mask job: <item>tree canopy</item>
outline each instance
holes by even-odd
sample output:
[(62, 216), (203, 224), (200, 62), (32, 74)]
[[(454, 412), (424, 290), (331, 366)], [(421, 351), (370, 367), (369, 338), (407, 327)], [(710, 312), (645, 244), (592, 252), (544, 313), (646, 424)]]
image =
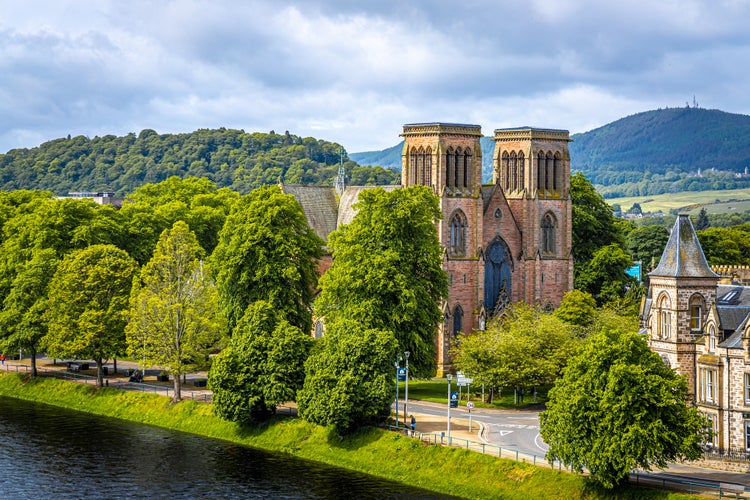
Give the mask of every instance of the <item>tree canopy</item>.
[(259, 301), (250, 305), (237, 326), (228, 346), (215, 358), (209, 373), (209, 386), (213, 392), (214, 412), (224, 419), (244, 424), (261, 421), (273, 413), (279, 403), (296, 400), (297, 391), (302, 388), (304, 380), (304, 365), (313, 341), (311, 337), (289, 323), (268, 302)]
[(577, 472), (587, 470), (593, 479), (608, 488), (612, 488), (626, 479), (634, 468), (666, 467), (668, 461), (699, 458), (702, 453), (700, 443), (705, 421), (696, 408), (688, 405), (687, 381), (664, 363), (658, 355), (650, 350), (644, 338), (626, 329), (610, 325), (589, 338), (579, 353), (570, 359), (563, 376), (550, 391), (546, 410), (540, 414), (541, 434), (548, 446), (547, 459), (561, 461)]
[(205, 272), (202, 259), (203, 251), (193, 233), (184, 222), (179, 221), (162, 233), (151, 260), (144, 266), (134, 284), (131, 292), (129, 321), (126, 329), (128, 352), (137, 359), (145, 359), (148, 363), (162, 366), (174, 377), (174, 401), (181, 400), (181, 376), (201, 364), (218, 341), (224, 329), (218, 310), (218, 300), (214, 284)]
[(357, 213), (352, 222), (329, 235), (329, 246), (333, 252), (333, 264), (321, 279), (319, 285), (321, 292), (315, 304), (317, 316), (324, 316), (327, 322), (350, 317), (359, 322), (367, 329), (392, 331), (398, 341), (400, 351), (411, 351), (410, 368), (416, 377), (433, 376), (436, 365), (434, 342), (437, 324), (443, 319), (438, 302), (447, 295), (447, 277), (442, 268), (442, 249), (438, 239), (435, 223), (441, 216), (437, 198), (427, 186), (414, 186), (389, 192), (378, 188), (361, 192), (356, 207)]
[(390, 407), (395, 395), (392, 370), (398, 346), (393, 334), (389, 331), (370, 329), (353, 320), (341, 319), (327, 324), (326, 335), (320, 340), (305, 364), (304, 388), (299, 392), (297, 400), (300, 414), (305, 420), (322, 425), (333, 425), (339, 432), (347, 433), (366, 425), (378, 424), (390, 415)]
[(457, 348), (453, 350), (455, 364), (458, 369), (474, 379), (476, 383), (485, 384), (491, 388), (512, 388), (529, 387), (550, 384), (559, 376), (568, 359), (577, 350), (578, 342), (576, 330), (556, 316), (523, 303), (517, 303), (512, 305), (502, 317), (490, 321), (485, 331), (480, 331), (461, 337)]
[(315, 261), (321, 257), (323, 242), (308, 225), (305, 215), (296, 199), (291, 195), (283, 194), (278, 186), (264, 186), (241, 198), (227, 219), (219, 237), (219, 243), (211, 257), (212, 265), (215, 274), (221, 309), (228, 320), (231, 332), (235, 327), (249, 305), (260, 300), (266, 300), (293, 325), (306, 332), (311, 331), (311, 305), (318, 275)]
[(125, 330), (128, 301), (133, 279), (137, 271), (137, 264), (126, 252), (111, 245), (93, 245), (67, 255), (59, 265), (50, 283), (48, 305), (46, 312), (48, 323), (48, 332), (43, 342), (50, 356), (60, 358), (75, 358), (94, 359), (97, 365), (97, 386), (102, 387), (102, 361), (125, 353)]

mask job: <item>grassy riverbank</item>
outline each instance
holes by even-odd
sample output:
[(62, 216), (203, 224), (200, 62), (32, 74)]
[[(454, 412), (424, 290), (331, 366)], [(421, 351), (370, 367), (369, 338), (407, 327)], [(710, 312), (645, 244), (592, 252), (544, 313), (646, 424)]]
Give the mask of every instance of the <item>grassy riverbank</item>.
[(686, 496), (628, 487), (615, 493), (605, 492), (591, 486), (582, 477), (462, 450), (423, 445), (412, 439), (378, 429), (369, 429), (343, 440), (329, 429), (313, 425), (296, 418), (278, 417), (263, 425), (253, 428), (243, 428), (213, 416), (210, 405), (191, 401), (171, 405), (167, 397), (105, 388), (98, 391), (90, 386), (51, 379), (30, 380), (18, 374), (2, 373), (0, 377), (0, 395), (44, 403), (99, 415), (123, 419), (230, 441), (267, 450), (283, 452), (302, 458), (339, 466), (434, 491), (469, 498), (557, 498), (561, 499), (590, 498), (691, 498)]

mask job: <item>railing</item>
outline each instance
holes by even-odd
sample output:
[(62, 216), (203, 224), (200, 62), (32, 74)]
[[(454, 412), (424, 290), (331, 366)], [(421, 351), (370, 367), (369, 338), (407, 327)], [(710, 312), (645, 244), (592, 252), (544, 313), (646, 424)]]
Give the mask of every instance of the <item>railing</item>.
[(728, 483), (714, 482), (703, 482), (693, 479), (680, 479), (673, 476), (663, 476), (644, 473), (632, 472), (629, 476), (629, 482), (632, 484), (651, 487), (659, 487), (663, 489), (668, 489), (686, 492), (691, 494), (710, 495), (715, 495), (721, 498), (729, 498), (746, 499), (750, 498), (750, 492), (742, 485)]
[[(168, 396), (173, 395), (174, 391), (172, 387), (142, 383), (131, 382), (127, 380), (117, 379), (111, 379), (105, 376), (104, 381), (105, 386), (123, 390), (161, 394)], [(93, 375), (84, 374), (63, 369), (58, 370), (41, 367), (37, 367), (37, 375), (42, 377), (55, 378), (65, 380), (70, 380), (83, 383), (92, 384), (96, 383), (97, 377)], [(190, 399), (201, 402), (212, 402), (212, 393), (209, 391), (196, 391), (186, 390), (183, 385), (181, 392), (182, 399)], [(0, 368), (10, 372), (17, 372), (30, 373), (31, 369), (29, 365), (5, 363)]]
[(750, 451), (741, 449), (733, 449), (727, 450), (719, 448), (706, 448), (704, 451), (704, 458), (711, 459), (726, 460), (750, 462)]

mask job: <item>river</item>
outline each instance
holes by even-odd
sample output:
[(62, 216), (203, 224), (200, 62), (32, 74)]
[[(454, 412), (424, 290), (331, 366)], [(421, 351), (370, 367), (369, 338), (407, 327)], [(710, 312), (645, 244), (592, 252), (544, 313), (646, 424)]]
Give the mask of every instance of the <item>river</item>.
[(437, 494), (354, 472), (204, 437), (8, 398), (0, 397), (0, 498), (78, 498), (241, 498), (318, 499), (341, 498), (353, 499), (448, 498)]

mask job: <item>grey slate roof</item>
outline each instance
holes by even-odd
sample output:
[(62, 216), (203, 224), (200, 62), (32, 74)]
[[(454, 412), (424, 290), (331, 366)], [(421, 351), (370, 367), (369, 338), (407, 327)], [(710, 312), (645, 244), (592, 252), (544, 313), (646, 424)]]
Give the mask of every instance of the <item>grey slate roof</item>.
[(341, 196), (338, 213), (337, 223), (337, 227), (350, 223), (353, 219), (357, 211), (352, 207), (357, 203), (360, 192), (369, 189), (382, 188), (386, 191), (392, 191), (402, 186), (399, 185), (387, 185), (383, 186), (347, 186)]
[(318, 236), (326, 242), (330, 233), (336, 229), (338, 210), (338, 204), (333, 187), (294, 185), (284, 185), (281, 186), (284, 193), (293, 195), (301, 205), (309, 224)]
[(671, 277), (719, 278), (719, 276), (711, 270), (708, 264), (688, 215), (680, 214), (675, 222), (668, 241), (657, 268), (650, 272), (648, 276)]

